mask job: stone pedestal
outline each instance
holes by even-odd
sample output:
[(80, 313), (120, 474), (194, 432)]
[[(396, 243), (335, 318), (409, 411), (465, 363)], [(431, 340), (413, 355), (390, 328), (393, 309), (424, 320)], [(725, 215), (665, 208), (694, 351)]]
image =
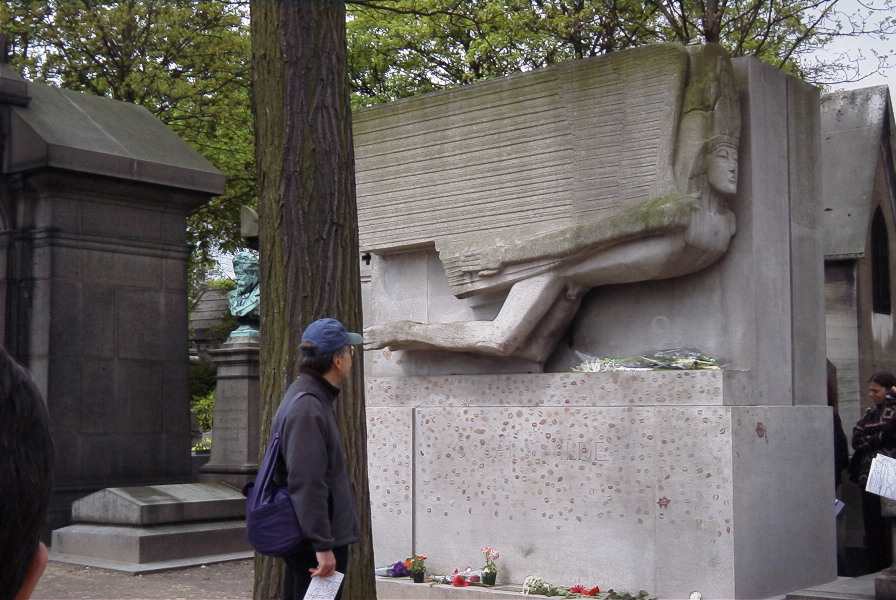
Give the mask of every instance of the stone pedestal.
[(75, 524), (53, 531), (51, 557), (54, 561), (105, 568), (137, 574), (251, 557), (253, 552), (246, 539), (244, 515), (245, 500), (241, 493), (221, 484), (181, 484), (122, 488), (107, 488), (73, 502), (71, 517)]
[[(880, 572), (875, 579), (875, 600), (896, 600), (896, 561), (891, 567)], [(896, 548), (896, 527), (893, 527), (893, 519), (896, 518), (896, 502), (882, 497), (882, 515), (890, 522), (891, 541), (892, 547)]]
[(256, 335), (229, 339), (221, 348), (210, 352), (213, 361), (217, 366), (217, 375), (211, 456), (208, 463), (200, 469), (200, 481), (222, 481), (241, 489), (243, 485), (254, 478), (258, 468), (259, 442), (259, 339)]
[[(368, 351), (365, 360), (370, 490), (376, 562), (385, 565), (415, 552), (428, 554), (433, 572), (449, 572), (479, 559), (481, 545), (498, 547), (500, 581), (522, 582), (529, 574), (560, 584), (586, 582), (623, 590), (645, 589), (662, 598), (686, 598), (696, 591), (708, 598), (766, 598), (836, 579), (832, 417), (825, 399), (825, 332), (820, 217), (818, 91), (750, 57), (734, 62), (741, 108), (738, 190), (728, 207), (736, 214), (737, 231), (725, 256), (694, 275), (593, 288), (584, 298), (576, 317), (543, 366), (440, 351)], [(373, 256), (362, 272), (365, 326), (403, 320), (437, 323), (493, 320), (502, 308), (503, 295), (458, 298), (453, 295), (435, 243), (403, 247), (367, 242)], [(572, 373), (582, 354), (629, 356), (671, 347), (695, 347), (724, 361), (725, 371)], [(453, 96), (432, 96), (373, 110), (365, 118), (368, 131), (391, 131), (397, 114), (408, 123), (425, 113), (427, 123), (464, 114)], [(488, 209), (523, 200), (532, 211), (518, 210), (518, 221), (541, 219), (542, 232), (557, 226), (546, 216), (549, 200), (580, 201), (574, 191), (558, 189), (544, 195), (517, 187), (512, 175), (494, 184), (503, 194)], [(361, 240), (385, 233), (406, 240), (405, 230), (383, 231), (388, 197), (359, 184)], [(450, 198), (472, 196), (490, 164), (462, 140), (465, 165), (445, 159), (431, 189), (448, 173), (470, 185), (462, 196), (452, 187)], [(624, 132), (616, 138), (591, 138), (575, 160), (618, 155), (633, 138)], [(390, 182), (393, 166), (376, 155), (365, 169), (370, 181)], [(433, 232), (438, 237), (455, 224), (448, 209), (469, 210), (459, 205), (441, 207)], [(557, 123), (582, 116), (562, 101), (546, 111)], [(508, 108), (507, 131), (531, 119)], [(418, 182), (411, 198), (429, 201), (429, 190)], [(541, 160), (545, 146), (540, 143), (528, 155)], [(451, 94), (482, 94), (483, 88), (470, 87)], [(550, 88), (566, 101), (561, 81)]]
[(477, 560), (484, 544), (500, 550), (499, 580), (519, 584), (531, 574), (565, 586), (581, 582), (622, 590), (645, 589), (662, 598), (686, 598), (695, 590), (710, 598), (762, 598), (835, 578), (831, 413), (827, 406), (730, 406), (725, 399), (727, 372), (632, 371), (628, 372), (369, 378), (367, 382), (368, 452), (374, 545), (377, 565), (391, 563), (413, 552), (426, 553), (432, 573), (446, 573)]

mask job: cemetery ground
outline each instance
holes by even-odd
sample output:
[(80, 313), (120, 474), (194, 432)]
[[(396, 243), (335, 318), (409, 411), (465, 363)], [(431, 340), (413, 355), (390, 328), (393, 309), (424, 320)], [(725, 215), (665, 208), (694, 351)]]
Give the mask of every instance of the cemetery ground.
[[(32, 600), (187, 600), (247, 600), (252, 598), (253, 575), (253, 560), (249, 559), (173, 570), (137, 576), (115, 571), (50, 562), (33, 596)], [(834, 582), (793, 593), (788, 596), (775, 596), (765, 600), (813, 600), (817, 598), (848, 598), (852, 600), (874, 600), (874, 573), (856, 578), (839, 578)]]
[(253, 560), (241, 560), (136, 576), (121, 572), (50, 562), (32, 598), (36, 600), (120, 600), (148, 599), (239, 600), (252, 599), (253, 573)]

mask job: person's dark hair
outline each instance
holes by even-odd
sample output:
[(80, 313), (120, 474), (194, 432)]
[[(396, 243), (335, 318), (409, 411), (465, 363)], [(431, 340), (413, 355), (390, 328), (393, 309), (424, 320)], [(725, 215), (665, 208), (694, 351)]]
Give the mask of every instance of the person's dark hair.
[(300, 368), (306, 370), (310, 371), (320, 376), (322, 376), (332, 368), (334, 357), (341, 353), (346, 351), (346, 347), (334, 353), (322, 354), (316, 353), (314, 346), (304, 341), (300, 346), (300, 350), (302, 354), (300, 361)]
[(870, 377), (869, 382), (878, 384), (889, 392), (892, 387), (896, 385), (896, 375), (886, 371), (879, 371), (881, 372), (876, 372)]
[(6, 350), (0, 347), (0, 491), (0, 596), (0, 600), (12, 600), (20, 589), (37, 550), (41, 532), (45, 526), (50, 493), (53, 462), (53, 449), (46, 406), (37, 388), (26, 370), (13, 360)]

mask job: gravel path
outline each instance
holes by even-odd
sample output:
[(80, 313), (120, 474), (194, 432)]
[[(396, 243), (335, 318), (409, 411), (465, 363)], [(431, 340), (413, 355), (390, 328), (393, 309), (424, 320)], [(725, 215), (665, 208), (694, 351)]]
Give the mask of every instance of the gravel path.
[(110, 600), (159, 599), (174, 600), (178, 599), (201, 600), (244, 600), (252, 598), (253, 560), (243, 560), (137, 576), (102, 569), (82, 567), (50, 562), (32, 598), (36, 600)]

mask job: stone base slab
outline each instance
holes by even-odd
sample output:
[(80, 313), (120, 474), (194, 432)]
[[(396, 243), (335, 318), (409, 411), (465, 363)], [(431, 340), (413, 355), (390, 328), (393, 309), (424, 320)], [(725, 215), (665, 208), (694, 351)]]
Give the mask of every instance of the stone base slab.
[[(404, 578), (377, 577), (376, 584), (378, 600), (504, 600), (549, 598), (541, 595), (523, 595), (522, 585), (499, 585), (489, 588), (474, 586), (461, 588), (448, 585), (415, 584)], [(851, 585), (857, 590), (856, 594), (840, 591), (828, 591), (828, 585), (786, 596), (786, 600), (874, 600), (874, 595), (857, 592), (868, 587), (867, 583), (850, 579), (849, 582), (857, 581)], [(848, 587), (843, 578), (834, 583), (841, 584), (836, 590)], [(766, 598), (762, 600), (785, 600), (781, 595)], [(799, 595), (806, 592), (810, 595)], [(662, 597), (658, 600), (668, 600)]]
[[(478, 388), (466, 377), (379, 378), (367, 383), (368, 451), (374, 544), (377, 564), (389, 564), (414, 552), (428, 554), (430, 567), (438, 573), (481, 563), (480, 546), (489, 545), (500, 550), (499, 581), (521, 581), (534, 574), (562, 586), (585, 581), (605, 589), (645, 590), (664, 598), (686, 598), (696, 590), (708, 598), (765, 598), (835, 579), (831, 412), (824, 406), (727, 406), (723, 398), (710, 398), (723, 393), (721, 372), (686, 375), (629, 372), (564, 376), (551, 387), (542, 375), (520, 375), (481, 380)], [(688, 387), (700, 400), (686, 405)]]
[(237, 490), (229, 486), (215, 483), (162, 485), (106, 488), (75, 501), (72, 507), (72, 519), (77, 523), (91, 523), (145, 526), (188, 522), (233, 519), (243, 518), (245, 510), (245, 497)]
[(252, 551), (246, 536), (245, 522), (241, 520), (201, 523), (192, 523), (143, 527), (130, 527), (109, 525), (75, 524), (52, 532), (52, 550), (58, 556), (74, 556), (95, 561), (107, 561), (131, 566), (131, 571), (139, 565), (176, 561), (193, 561), (186, 564), (203, 564), (205, 557), (220, 555), (234, 555)]
[(841, 577), (829, 583), (792, 592), (786, 595), (786, 600), (875, 600), (875, 580), (878, 574), (876, 573), (854, 578)]

